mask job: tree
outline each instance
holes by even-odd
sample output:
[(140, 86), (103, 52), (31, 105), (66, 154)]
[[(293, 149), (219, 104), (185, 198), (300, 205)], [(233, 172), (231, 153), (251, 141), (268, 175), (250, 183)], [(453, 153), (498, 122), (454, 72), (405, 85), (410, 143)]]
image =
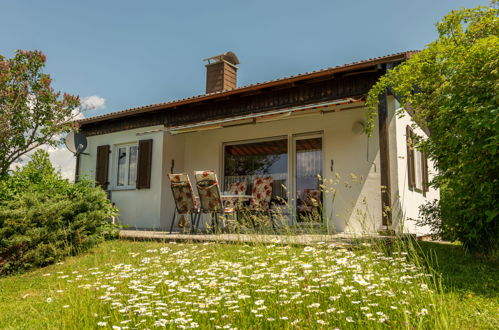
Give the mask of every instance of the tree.
[(498, 101), (499, 83), (499, 24), (497, 4), (496, 0), (489, 6), (452, 11), (436, 24), (440, 36), (422, 51), (384, 75), (370, 91), (367, 103), (369, 123), (367, 132), (371, 132), (378, 103), (378, 96), (387, 89), (411, 108), (413, 123), (427, 127), (431, 136), (426, 140), (419, 139), (416, 144), (433, 160), (438, 171), (432, 185), (441, 189), (440, 201), (427, 204), (422, 210), (423, 220), (448, 237), (463, 242), (465, 246), (476, 251), (487, 252), (497, 251), (499, 238), (498, 216), (499, 212), (498, 162), (497, 151), (499, 143)]
[(51, 86), (52, 81), (49, 75), (42, 72), (46, 59), (45, 55), (39, 51), (24, 51), (18, 50), (13, 58), (8, 59), (0, 54), (0, 178), (6, 175), (11, 164), (27, 153), (44, 144), (56, 146), (58, 135), (71, 130), (71, 121), (74, 117), (75, 111), (79, 105), (79, 97), (64, 93), (61, 97), (61, 92), (55, 92)]

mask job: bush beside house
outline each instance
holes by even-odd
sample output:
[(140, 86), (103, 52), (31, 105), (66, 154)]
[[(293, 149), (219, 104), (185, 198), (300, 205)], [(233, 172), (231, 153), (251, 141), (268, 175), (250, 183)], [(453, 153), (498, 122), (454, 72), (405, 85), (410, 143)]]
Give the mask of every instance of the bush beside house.
[(53, 167), (46, 152), (39, 149), (33, 156), (31, 161), (21, 169), (18, 169), (10, 175), (0, 180), (0, 275), (27, 270), (31, 268), (44, 266), (55, 262), (66, 256), (74, 255), (89, 248), (102, 241), (107, 237), (113, 237), (116, 233), (112, 225), (107, 220), (115, 213), (103, 189), (94, 187), (92, 181), (84, 180), (75, 183), (71, 183), (61, 177), (59, 173)]

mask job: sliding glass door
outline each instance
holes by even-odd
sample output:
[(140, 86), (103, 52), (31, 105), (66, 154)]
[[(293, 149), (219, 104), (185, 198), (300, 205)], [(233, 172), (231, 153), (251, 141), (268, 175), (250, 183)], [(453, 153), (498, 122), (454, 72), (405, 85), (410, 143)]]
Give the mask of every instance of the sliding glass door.
[[(251, 194), (252, 188), (256, 178), (273, 177), (271, 208), (277, 209), (281, 205), (280, 211), (289, 214), (297, 214), (291, 222), (322, 222), (322, 196), (320, 187), (323, 170), (323, 141), (321, 133), (303, 135), (292, 135), (270, 139), (232, 143), (225, 143), (223, 147), (223, 190), (229, 191), (232, 184), (241, 183), (246, 183), (246, 194)], [(297, 198), (288, 198), (294, 196)]]
[(322, 135), (312, 135), (310, 136), (299, 136), (294, 138), (294, 154), (295, 156), (294, 167), (296, 206), (296, 221), (301, 222), (322, 222), (322, 195), (320, 187), (323, 170)]
[(286, 191), (284, 187), (287, 186), (288, 170), (288, 142), (287, 138), (276, 138), (262, 141), (228, 144), (224, 145), (224, 190), (229, 190), (231, 184), (237, 183), (246, 182), (247, 186), (246, 193), (251, 194), (253, 184), (257, 178), (273, 177), (272, 192), (272, 202), (277, 203), (280, 199), (287, 200)]

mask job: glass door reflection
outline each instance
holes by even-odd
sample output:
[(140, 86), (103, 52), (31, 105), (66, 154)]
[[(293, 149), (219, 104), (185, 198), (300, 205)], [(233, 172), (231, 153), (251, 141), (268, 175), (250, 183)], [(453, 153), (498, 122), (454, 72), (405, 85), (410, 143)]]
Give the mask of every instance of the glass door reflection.
[(299, 222), (322, 222), (322, 195), (320, 187), (323, 169), (322, 136), (315, 136), (313, 137), (296, 137), (294, 142), (295, 150), (295, 180), (296, 202), (296, 212), (297, 216), (296, 220)]

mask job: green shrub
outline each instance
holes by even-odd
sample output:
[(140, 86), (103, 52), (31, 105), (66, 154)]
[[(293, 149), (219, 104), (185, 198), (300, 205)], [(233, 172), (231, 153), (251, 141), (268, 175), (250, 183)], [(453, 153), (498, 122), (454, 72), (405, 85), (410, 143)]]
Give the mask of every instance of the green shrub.
[[(439, 202), (430, 203), (422, 209), (423, 220), (444, 236), (462, 242), (466, 248), (477, 253), (494, 254), (499, 250), (499, 109), (498, 105), (499, 57), (499, 0), (493, 0), (488, 7), (464, 8), (450, 12), (436, 25), (439, 37), (423, 50), (381, 77), (371, 90), (367, 102), (369, 119), (366, 126), (371, 133), (380, 95), (388, 91), (397, 97), (402, 104), (410, 105), (412, 123), (426, 128), (430, 134), (426, 140), (416, 138), (416, 148), (421, 149), (433, 162), (437, 171), (431, 184), (440, 189), (441, 197)], [(399, 115), (405, 115), (406, 111), (400, 108)]]
[(102, 189), (93, 187), (92, 181), (85, 180), (73, 184), (61, 178), (60, 174), (51, 165), (46, 152), (38, 151), (24, 168), (16, 171), (9, 177), (0, 181), (0, 274), (6, 274), (43, 266), (53, 263), (68, 255), (74, 255), (104, 240), (107, 236), (116, 234), (111, 224), (107, 221), (113, 214), (114, 210)]

